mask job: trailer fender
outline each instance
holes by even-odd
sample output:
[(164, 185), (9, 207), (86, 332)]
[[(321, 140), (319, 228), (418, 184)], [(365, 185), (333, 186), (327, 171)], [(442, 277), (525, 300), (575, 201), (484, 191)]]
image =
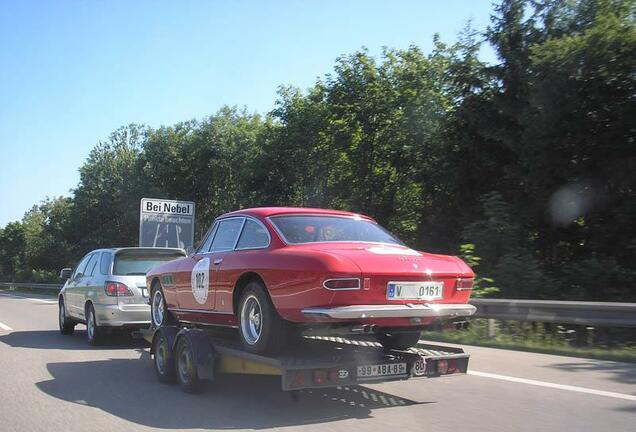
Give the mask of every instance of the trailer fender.
[(206, 334), (201, 330), (184, 328), (177, 333), (172, 346), (172, 352), (176, 349), (177, 344), (181, 338), (187, 338), (193, 351), (195, 361), (197, 368), (197, 374), (200, 379), (212, 380), (214, 379), (214, 375), (216, 352), (213, 345)]

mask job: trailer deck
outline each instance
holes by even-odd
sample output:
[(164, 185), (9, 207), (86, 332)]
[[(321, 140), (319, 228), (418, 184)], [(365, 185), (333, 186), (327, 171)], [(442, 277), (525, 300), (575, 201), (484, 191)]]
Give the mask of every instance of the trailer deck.
[(430, 378), (445, 375), (466, 373), (470, 356), (460, 348), (422, 344), (405, 351), (385, 350), (378, 342), (339, 337), (306, 336), (292, 348), (275, 356), (258, 355), (247, 352), (236, 338), (219, 336), (218, 332), (195, 328), (167, 326), (140, 332), (151, 345), (151, 354), (155, 360), (155, 367), (157, 371), (157, 333), (161, 334), (171, 348), (171, 361), (178, 364), (168, 366), (179, 371), (179, 356), (174, 353), (180, 338), (186, 338), (190, 347), (196, 378), (213, 380), (215, 375), (220, 373), (241, 374), (274, 375), (281, 377), (281, 388), (286, 391), (310, 388), (343, 386), (418, 378)]

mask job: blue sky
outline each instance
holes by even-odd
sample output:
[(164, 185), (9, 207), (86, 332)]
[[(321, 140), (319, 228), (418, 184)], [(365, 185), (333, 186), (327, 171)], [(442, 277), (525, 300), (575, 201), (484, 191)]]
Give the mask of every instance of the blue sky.
[[(0, 227), (19, 218), (33, 205), (50, 196), (69, 195), (79, 180), (78, 170), (95, 144), (121, 125), (140, 123), (156, 127), (212, 114), (224, 105), (246, 106), (250, 111), (267, 112), (273, 108), (277, 87), (284, 83), (307, 89), (319, 77), (331, 71), (337, 56), (354, 52), (364, 46), (377, 55), (383, 46), (405, 48), (414, 43), (429, 53), (434, 33), (439, 33), (444, 41), (452, 42), (470, 18), (477, 29), (484, 29), (489, 23), (492, 2), (486, 0), (408, 1), (211, 1), (23, 1), (0, 0)], [(483, 50), (484, 60), (493, 61), (492, 51)]]

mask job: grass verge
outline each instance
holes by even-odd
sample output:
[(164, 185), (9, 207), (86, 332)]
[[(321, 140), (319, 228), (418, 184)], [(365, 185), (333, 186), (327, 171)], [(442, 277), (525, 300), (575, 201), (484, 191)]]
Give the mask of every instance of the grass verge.
[(520, 340), (514, 336), (505, 334), (489, 338), (471, 331), (459, 330), (455, 331), (424, 331), (421, 338), (426, 340), (462, 344), (531, 352), (543, 353), (576, 357), (636, 363), (636, 346), (605, 347), (601, 346), (585, 347), (570, 346), (567, 342), (538, 340)]

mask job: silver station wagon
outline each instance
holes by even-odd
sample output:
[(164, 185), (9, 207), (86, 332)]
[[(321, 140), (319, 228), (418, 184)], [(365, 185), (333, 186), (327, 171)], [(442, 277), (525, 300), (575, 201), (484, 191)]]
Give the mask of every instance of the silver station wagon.
[(131, 248), (101, 249), (92, 251), (83, 257), (75, 269), (66, 268), (61, 270), (60, 277), (67, 280), (59, 295), (59, 326), (61, 334), (72, 334), (77, 323), (86, 323), (88, 343), (97, 344), (112, 329), (137, 329), (150, 325), (150, 307), (148, 303), (148, 293), (145, 276), (146, 272), (161, 263), (185, 256), (185, 250), (170, 248)]

